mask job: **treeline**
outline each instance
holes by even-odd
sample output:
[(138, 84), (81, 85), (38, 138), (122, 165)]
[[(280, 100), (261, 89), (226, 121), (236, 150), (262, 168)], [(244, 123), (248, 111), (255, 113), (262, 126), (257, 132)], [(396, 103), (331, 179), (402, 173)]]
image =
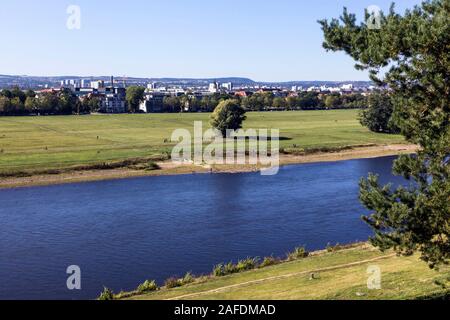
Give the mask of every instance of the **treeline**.
[(39, 114), (44, 115), (66, 115), (86, 113), (97, 111), (100, 103), (98, 99), (93, 98), (80, 100), (70, 89), (65, 89), (55, 92), (47, 92), (37, 96), (35, 92), (30, 90), (24, 92), (18, 88), (15, 88), (11, 90), (2, 90), (0, 94), (0, 115), (10, 116), (17, 115)]
[[(271, 92), (258, 92), (244, 97), (222, 93), (205, 96), (201, 96), (189, 93), (179, 96), (166, 96), (162, 102), (162, 112), (172, 113), (185, 112), (213, 112), (221, 101), (232, 99), (237, 101), (246, 111), (292, 110), (348, 109), (353, 108), (365, 108), (369, 105), (367, 98), (361, 94), (357, 93), (341, 95), (337, 94), (324, 94), (313, 92), (303, 92), (286, 97), (279, 96)], [(41, 115), (56, 115), (87, 114), (100, 111), (101, 97), (91, 95), (78, 98), (69, 88), (37, 94), (33, 90), (23, 91), (18, 88), (1, 90), (0, 95), (0, 115), (7, 116), (36, 114)], [(139, 112), (139, 102), (144, 100), (144, 90), (135, 91), (131, 86), (127, 91), (126, 101), (130, 112)]]
[(198, 97), (189, 94), (176, 97), (165, 97), (163, 104), (163, 112), (177, 112), (184, 111), (207, 112), (212, 112), (221, 101), (232, 99), (237, 100), (242, 107), (248, 111), (286, 110), (305, 110), (338, 109), (363, 108), (367, 107), (367, 98), (361, 94), (348, 94), (344, 95), (336, 94), (323, 94), (312, 92), (302, 92), (294, 96), (282, 97), (274, 95), (271, 91), (262, 93), (255, 93), (246, 97), (224, 94), (215, 94), (210, 96)]

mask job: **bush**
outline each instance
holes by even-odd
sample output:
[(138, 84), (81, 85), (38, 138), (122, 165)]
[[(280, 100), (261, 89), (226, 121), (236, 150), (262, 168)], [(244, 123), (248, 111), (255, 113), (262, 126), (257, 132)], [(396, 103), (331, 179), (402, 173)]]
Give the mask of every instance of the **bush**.
[(279, 262), (280, 264), (280, 260), (272, 256), (270, 257), (265, 257), (261, 264), (260, 263), (259, 267), (262, 268), (278, 264)]
[(147, 280), (145, 282), (140, 285), (139, 285), (137, 289), (138, 293), (143, 293), (155, 291), (159, 288), (154, 280), (151, 281)]
[(182, 284), (180, 280), (174, 277), (171, 277), (165, 281), (165, 287), (169, 289), (178, 287), (182, 286)]
[(98, 298), (98, 300), (105, 301), (110, 300), (114, 300), (114, 295), (113, 291), (108, 288), (104, 287), (104, 289), (103, 291)]
[(235, 272), (241, 272), (251, 270), (256, 268), (258, 263), (259, 258), (246, 258), (248, 259), (240, 260), (238, 263), (235, 267)]
[(231, 262), (230, 262), (224, 266), (224, 272), (226, 275), (236, 273), (237, 271), (236, 266)]
[(336, 252), (344, 249), (345, 247), (340, 245), (339, 243), (333, 246), (330, 244), (328, 244), (326, 248), (327, 252)]
[(190, 283), (194, 282), (195, 279), (193, 275), (189, 272), (187, 273), (186, 273), (184, 277), (181, 279), (180, 280), (182, 285), (190, 284)]
[(152, 161), (149, 161), (146, 167), (147, 172), (148, 171), (159, 170), (160, 168), (160, 167), (156, 162)]
[(296, 247), (293, 252), (288, 253), (287, 257), (289, 261), (305, 258), (309, 256), (309, 254), (304, 247)]
[(225, 275), (224, 270), (224, 265), (222, 264), (217, 264), (219, 265), (215, 265), (213, 269), (213, 275), (216, 277), (220, 277)]
[(236, 273), (238, 273), (254, 269), (259, 266), (258, 265), (258, 258), (249, 258), (242, 260), (238, 261), (236, 265), (231, 262), (230, 262), (226, 264), (221, 264), (214, 266), (213, 271), (213, 275), (217, 277), (219, 277)]

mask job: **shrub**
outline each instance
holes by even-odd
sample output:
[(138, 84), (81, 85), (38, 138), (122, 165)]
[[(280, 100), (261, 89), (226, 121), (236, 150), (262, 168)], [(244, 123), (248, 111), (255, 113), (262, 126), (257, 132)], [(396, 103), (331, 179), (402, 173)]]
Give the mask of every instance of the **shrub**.
[(165, 287), (169, 289), (178, 287), (182, 286), (182, 284), (180, 280), (174, 277), (171, 277), (165, 281)]
[(262, 262), (259, 267), (262, 268), (278, 264), (279, 262), (280, 264), (280, 260), (272, 256), (270, 257), (265, 257), (263, 261)]
[(160, 168), (160, 167), (157, 163), (153, 161), (149, 161), (146, 167), (147, 172), (148, 171), (159, 170)]
[(309, 254), (304, 247), (296, 247), (293, 252), (288, 253), (287, 257), (289, 261), (305, 258), (309, 256)]
[(154, 280), (151, 281), (147, 280), (145, 282), (139, 285), (137, 289), (138, 293), (143, 293), (155, 291), (159, 288)]
[(341, 245), (339, 243), (333, 246), (330, 244), (328, 244), (326, 248), (327, 252), (336, 252), (341, 250), (345, 248), (345, 247)]
[(213, 271), (213, 275), (216, 277), (220, 277), (225, 275), (224, 270), (224, 266), (223, 264), (219, 264), (215, 266), (214, 265)]
[(240, 260), (238, 263), (235, 267), (235, 272), (241, 272), (251, 270), (256, 268), (258, 263), (259, 258), (246, 258), (248, 259)]
[(98, 300), (106, 301), (109, 300), (114, 300), (114, 295), (113, 291), (106, 287), (105, 286), (103, 291), (98, 298)]
[(235, 265), (231, 262), (230, 262), (224, 266), (224, 271), (225, 275), (232, 274), (237, 272), (237, 269)]
[(184, 285), (194, 282), (195, 279), (193, 275), (189, 272), (187, 273), (186, 273), (184, 277), (181, 279), (180, 280), (182, 285)]

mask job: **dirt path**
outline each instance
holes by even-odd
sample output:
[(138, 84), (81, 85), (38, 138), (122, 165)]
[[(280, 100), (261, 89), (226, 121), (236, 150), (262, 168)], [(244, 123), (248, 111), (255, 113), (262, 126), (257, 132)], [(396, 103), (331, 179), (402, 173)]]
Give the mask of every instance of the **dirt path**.
[[(71, 183), (89, 181), (108, 180), (135, 177), (185, 174), (200, 173), (232, 173), (257, 171), (258, 167), (247, 165), (232, 165), (214, 166), (213, 168), (198, 166), (192, 164), (178, 165), (169, 161), (157, 163), (161, 169), (152, 171), (136, 170), (125, 168), (102, 170), (92, 170), (80, 171), (51, 175), (38, 175), (26, 177), (16, 177), (0, 178), (0, 188), (8, 188)], [(328, 162), (364, 158), (370, 158), (394, 155), (402, 153), (413, 153), (417, 151), (417, 147), (413, 145), (398, 144), (400, 145), (389, 145), (358, 147), (337, 152), (325, 152), (303, 155), (280, 155), (280, 164), (283, 165), (319, 162)]]
[(250, 285), (271, 281), (277, 280), (304, 275), (315, 273), (325, 272), (348, 268), (355, 266), (363, 265), (369, 263), (390, 258), (396, 256), (396, 254), (392, 254), (370, 259), (364, 260), (330, 267), (288, 274), (259, 279), (232, 285), (222, 287), (206, 291), (183, 295), (167, 299), (165, 300), (180, 300), (188, 298), (197, 297), (202, 295), (213, 294), (223, 292), (228, 290)]

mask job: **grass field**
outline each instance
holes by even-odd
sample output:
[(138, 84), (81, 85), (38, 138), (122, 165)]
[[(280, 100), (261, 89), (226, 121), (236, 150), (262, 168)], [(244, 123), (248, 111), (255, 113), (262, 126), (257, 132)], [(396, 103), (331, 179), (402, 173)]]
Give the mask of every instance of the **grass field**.
[[(450, 272), (448, 268), (439, 271), (430, 270), (427, 265), (416, 257), (398, 257), (389, 252), (384, 254), (365, 245), (357, 248), (323, 254), (273, 266), (223, 277), (213, 277), (200, 280), (196, 283), (173, 289), (162, 289), (153, 293), (133, 297), (133, 299), (152, 300), (177, 299), (184, 300), (241, 300), (265, 299), (272, 300), (335, 299), (339, 300), (348, 299), (374, 300), (379, 299), (422, 299), (449, 296), (450, 292)], [(368, 266), (376, 266), (380, 268), (381, 274), (381, 290), (369, 290), (367, 284), (369, 276), (368, 271)], [(316, 276), (311, 280), (312, 271)]]
[[(75, 165), (82, 165), (144, 157), (161, 157), (165, 153), (169, 154), (173, 145), (170, 140), (173, 130), (180, 128), (192, 130), (194, 121), (203, 121), (205, 131), (208, 126), (209, 114), (156, 114), (140, 115), (100, 115), (78, 116), (20, 117), (0, 117), (0, 173), (27, 170), (62, 168)], [(282, 137), (287, 138), (280, 142), (282, 148), (297, 148), (310, 149), (326, 147), (339, 147), (372, 144), (402, 143), (403, 139), (398, 135), (375, 134), (362, 127), (357, 120), (357, 110), (334, 111), (275, 112), (271, 113), (249, 113), (245, 128), (278, 128)]]

